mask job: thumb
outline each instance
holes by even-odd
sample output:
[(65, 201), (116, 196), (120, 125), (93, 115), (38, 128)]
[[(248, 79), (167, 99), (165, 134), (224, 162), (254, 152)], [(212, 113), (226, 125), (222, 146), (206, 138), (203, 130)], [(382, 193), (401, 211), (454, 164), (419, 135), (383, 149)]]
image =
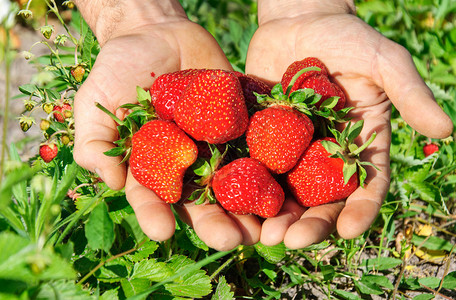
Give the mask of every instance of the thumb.
[(453, 125), (452, 121), (449, 117), (440, 107), (436, 101), (431, 91), (427, 86), (419, 74), (409, 53), (405, 48), (385, 38), (380, 45), (377, 57), (377, 64), (375, 70), (377, 71), (376, 78), (380, 78), (380, 85), (384, 90), (389, 98), (398, 110), (403, 118), (409, 125), (420, 133), (431, 138), (444, 138), (449, 136), (453, 130)]
[(118, 140), (118, 134), (115, 123), (112, 118), (95, 106), (97, 101), (113, 113), (117, 107), (113, 107), (117, 102), (110, 98), (104, 91), (111, 91), (104, 86), (110, 84), (105, 81), (99, 81), (95, 67), (75, 96), (74, 108), (75, 130), (74, 159), (81, 167), (97, 173), (108, 186), (113, 189), (121, 189), (124, 187), (126, 178), (126, 168), (124, 164), (120, 164), (122, 158), (118, 157), (110, 157), (104, 154), (104, 152), (114, 147), (113, 141)]

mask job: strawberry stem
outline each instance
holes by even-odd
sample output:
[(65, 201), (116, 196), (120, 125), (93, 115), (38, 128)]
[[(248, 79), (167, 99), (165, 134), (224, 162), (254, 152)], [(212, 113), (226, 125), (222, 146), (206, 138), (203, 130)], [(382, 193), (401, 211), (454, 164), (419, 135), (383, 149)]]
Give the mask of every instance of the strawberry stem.
[(304, 73), (310, 71), (321, 71), (321, 69), (317, 67), (309, 67), (305, 68), (296, 73), (292, 78), (288, 86), (285, 94), (286, 94), (288, 97), (290, 93), (293, 86), (299, 77)]
[(124, 125), (124, 122), (121, 120), (110, 111), (98, 102), (95, 103), (95, 104), (97, 107), (98, 108), (110, 116), (114, 121), (120, 125)]
[(375, 131), (371, 136), (368, 141), (354, 151), (350, 153), (352, 156), (356, 156), (358, 155), (370, 145), (374, 140), (377, 135)]

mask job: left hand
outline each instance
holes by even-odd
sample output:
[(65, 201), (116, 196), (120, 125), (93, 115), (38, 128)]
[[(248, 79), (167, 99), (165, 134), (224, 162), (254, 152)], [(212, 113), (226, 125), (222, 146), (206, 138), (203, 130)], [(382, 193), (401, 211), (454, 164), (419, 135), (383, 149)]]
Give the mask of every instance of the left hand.
[[(443, 138), (451, 134), (453, 126), (449, 118), (436, 103), (432, 93), (418, 73), (408, 51), (401, 46), (389, 40), (358, 18), (345, 6), (331, 7), (336, 1), (321, 1), (315, 10), (306, 13), (296, 9), (288, 10), (281, 14), (281, 9), (266, 11), (259, 15), (259, 27), (250, 44), (246, 64), (246, 72), (271, 83), (278, 83), (287, 67), (294, 61), (313, 56), (319, 58), (327, 67), (332, 76), (343, 88), (347, 96), (347, 106), (356, 107), (349, 114), (355, 120), (364, 119), (364, 127), (358, 143), (364, 143), (375, 130), (377, 134), (376, 140), (361, 154), (361, 159), (375, 164), (381, 171), (369, 167), (365, 188), (359, 188), (344, 202), (338, 202), (305, 209), (297, 204), (293, 199), (288, 199), (278, 216), (266, 220), (262, 225), (261, 242), (267, 245), (273, 245), (284, 241), (285, 245), (291, 248), (302, 248), (321, 241), (337, 229), (339, 235), (343, 238), (349, 239), (357, 237), (369, 228), (378, 214), (383, 201), (388, 191), (390, 182), (389, 151), (391, 139), (390, 115), (392, 102), (400, 112), (405, 121), (422, 134), (434, 138)], [(294, 15), (289, 16), (291, 10)]]

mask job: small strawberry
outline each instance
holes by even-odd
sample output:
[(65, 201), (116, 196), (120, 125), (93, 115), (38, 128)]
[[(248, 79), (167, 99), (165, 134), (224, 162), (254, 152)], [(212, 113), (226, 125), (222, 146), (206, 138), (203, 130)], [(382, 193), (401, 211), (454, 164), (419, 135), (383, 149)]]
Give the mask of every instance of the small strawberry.
[(137, 132), (133, 134), (131, 153), (129, 160), (129, 164), (131, 172), (135, 179), (141, 184), (151, 189), (164, 201), (168, 203), (175, 203), (180, 200), (183, 186), (183, 177), (188, 167), (194, 163), (197, 157), (197, 148), (194, 142), (177, 125), (172, 122), (161, 120), (151, 120), (140, 128)]
[(243, 93), (247, 107), (250, 110), (254, 106), (258, 104), (256, 95), (254, 93), (266, 95), (270, 95), (272, 89), (267, 84), (260, 80), (250, 75), (239, 72), (232, 72), (237, 76), (242, 87)]
[(321, 100), (315, 105), (318, 107), (327, 99), (335, 96), (340, 98), (337, 104), (333, 109), (333, 110), (337, 111), (341, 109), (345, 106), (346, 98), (341, 88), (335, 83), (330, 80), (328, 71), (324, 64), (318, 59), (311, 56), (300, 61), (293, 62), (287, 69), (283, 75), (281, 83), (284, 88), (288, 87), (294, 76), (302, 69), (310, 67), (316, 67), (322, 70), (320, 71), (316, 71), (314, 70), (305, 72), (299, 76), (293, 84), (289, 92), (290, 93), (299, 89), (309, 88), (314, 90), (318, 94), (322, 95)]
[(427, 157), (438, 151), (439, 151), (439, 146), (437, 144), (433, 143), (428, 143), (423, 146), (423, 150), (425, 157)]
[(204, 70), (203, 72), (199, 72), (186, 88), (184, 93), (174, 107), (174, 119), (178, 126), (195, 139), (199, 141), (206, 141), (213, 144), (221, 144), (240, 137), (246, 130), (248, 123), (248, 113), (240, 83), (236, 76), (231, 72), (222, 70)]
[(296, 163), (310, 143), (312, 139), (314, 131), (314, 127), (311, 120), (305, 115), (289, 106), (279, 105), (274, 105), (257, 112), (251, 117), (246, 134), (246, 138), (251, 157), (260, 161), (270, 170), (274, 173), (281, 174), (290, 170)]
[(47, 114), (49, 114), (53, 111), (54, 107), (55, 106), (51, 103), (43, 103), (42, 106), (43, 111)]
[(75, 80), (78, 83), (82, 82), (85, 73), (85, 69), (83, 64), (79, 64), (74, 66), (73, 66), (70, 71), (70, 72), (72, 76)]
[(43, 144), (42, 144), (39, 149), (39, 154), (42, 159), (47, 163), (51, 162), (57, 155), (58, 153), (58, 148), (56, 144), (51, 142)]
[(40, 129), (43, 131), (47, 131), (47, 129), (49, 129), (51, 124), (48, 120), (44, 119), (42, 119), (40, 123)]
[(64, 104), (54, 106), (53, 109), (54, 112), (53, 115), (56, 121), (63, 123), (65, 120), (66, 119), (72, 116), (72, 106), (68, 103), (62, 103)]
[(173, 120), (174, 104), (178, 102), (186, 87), (201, 70), (197, 69), (188, 69), (185, 70), (164, 74), (158, 77), (150, 88), (151, 100), (158, 117), (164, 120)]
[(282, 188), (265, 167), (258, 161), (252, 158), (240, 158), (219, 169), (215, 174), (212, 181), (212, 188), (217, 201), (227, 210), (236, 214), (255, 214), (264, 218), (272, 217), (276, 215), (280, 210), (284, 201), (284, 192)]
[(360, 147), (356, 146), (353, 142), (354, 138), (360, 133), (363, 125), (363, 121), (359, 121), (352, 126), (350, 122), (342, 133), (332, 130), (336, 138), (326, 138), (317, 140), (311, 143), (311, 144), (299, 160), (297, 164), (286, 176), (287, 185), (294, 196), (299, 203), (306, 207), (319, 205), (345, 199), (360, 185), (363, 186), (366, 176), (366, 172), (362, 165), (373, 165), (369, 163), (359, 161), (359, 153), (365, 149), (372, 142), (375, 137), (375, 132), (365, 144)]
[(35, 122), (34, 118), (25, 115), (21, 115), (18, 119), (19, 120), (19, 124), (22, 131), (24, 132), (28, 131)]

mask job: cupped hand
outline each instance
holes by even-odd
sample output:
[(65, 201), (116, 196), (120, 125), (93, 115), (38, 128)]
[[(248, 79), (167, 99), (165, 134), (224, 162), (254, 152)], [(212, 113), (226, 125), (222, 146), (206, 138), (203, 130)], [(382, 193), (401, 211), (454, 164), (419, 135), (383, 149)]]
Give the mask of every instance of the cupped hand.
[[(118, 137), (115, 123), (110, 117), (95, 106), (95, 101), (100, 103), (121, 118), (123, 112), (116, 110), (120, 105), (130, 102), (135, 102), (137, 85), (146, 88), (150, 87), (154, 79), (151, 73), (156, 77), (161, 74), (189, 68), (211, 68), (232, 69), (223, 52), (210, 34), (198, 25), (183, 17), (171, 22), (156, 23), (135, 28), (124, 34), (111, 38), (104, 43), (89, 76), (76, 94), (74, 107), (76, 132), (74, 152), (75, 159), (81, 166), (98, 174), (110, 188), (117, 189), (125, 188), (127, 199), (133, 208), (142, 229), (151, 239), (161, 241), (171, 237), (175, 229), (175, 220), (171, 207), (158, 198), (155, 193), (139, 184), (133, 177), (125, 164), (120, 164), (121, 157), (108, 157), (102, 153), (114, 147), (113, 143)], [(208, 205), (196, 206), (191, 203), (178, 208), (200, 237), (207, 245), (218, 250), (229, 250), (240, 244), (251, 244), (259, 241), (260, 227), (258, 220), (252, 216), (235, 216), (226, 214), (218, 205)]]
[(383, 36), (347, 10), (335, 10), (315, 11), (301, 14), (295, 10), (291, 18), (276, 12), (274, 16), (262, 16), (259, 27), (250, 43), (246, 65), (246, 73), (256, 76), (271, 83), (279, 82), (286, 68), (294, 61), (309, 57), (317, 57), (325, 64), (333, 77), (343, 88), (348, 98), (347, 106), (356, 107), (350, 112), (354, 120), (364, 119), (364, 127), (358, 143), (364, 143), (375, 131), (378, 137), (362, 154), (360, 159), (374, 163), (381, 171), (368, 167), (367, 186), (358, 188), (345, 202), (339, 202), (306, 209), (302, 208), (292, 199), (288, 199), (279, 215), (263, 222), (261, 234), (261, 242), (267, 245), (273, 245), (284, 241), (289, 248), (301, 248), (321, 241), (337, 229), (338, 234), (343, 238), (350, 239), (358, 236), (368, 229), (376, 217), (389, 188), (389, 151), (391, 138), (390, 115), (392, 102), (397, 108), (404, 120), (420, 133), (432, 138), (444, 138), (452, 133), (453, 123), (437, 104), (430, 90), (419, 75), (407, 50)]

